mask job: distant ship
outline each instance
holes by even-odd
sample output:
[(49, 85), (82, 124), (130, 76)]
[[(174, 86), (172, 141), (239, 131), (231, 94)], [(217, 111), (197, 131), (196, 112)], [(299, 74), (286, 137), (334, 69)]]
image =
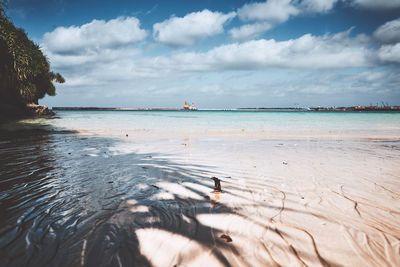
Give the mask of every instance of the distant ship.
[(189, 105), (187, 102), (186, 100), (183, 108), (185, 110), (197, 110), (197, 109), (194, 105), (194, 103), (191, 104), (193, 105)]

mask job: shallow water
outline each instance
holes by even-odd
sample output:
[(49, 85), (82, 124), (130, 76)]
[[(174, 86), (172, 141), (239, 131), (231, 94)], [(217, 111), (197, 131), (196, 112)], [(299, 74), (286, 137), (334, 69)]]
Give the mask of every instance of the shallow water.
[(193, 112), (171, 111), (58, 111), (57, 115), (63, 119), (54, 121), (56, 126), (71, 129), (104, 130), (136, 129), (159, 130), (180, 130), (189, 131), (244, 129), (252, 131), (302, 131), (306, 130), (311, 131), (327, 130), (340, 131), (363, 131), (367, 132), (376, 131), (400, 131), (400, 113), (363, 113), (341, 112), (270, 112), (248, 111), (199, 111)]
[[(0, 241), (2, 266), (43, 266), (47, 264), (54, 266), (86, 265), (91, 266), (109, 265), (114, 266), (121, 262), (128, 266), (136, 263), (142, 265), (151, 264), (138, 252), (138, 243), (135, 233), (120, 228), (109, 219), (126, 209), (119, 206), (127, 200), (136, 205), (143, 204), (150, 210), (132, 222), (131, 229), (153, 227), (181, 232), (182, 222), (179, 217), (181, 213), (190, 217), (194, 216), (193, 207), (198, 211), (211, 209), (210, 200), (205, 199), (201, 201), (195, 199), (182, 201), (178, 198), (161, 202), (151, 198), (160, 188), (150, 185), (162, 181), (177, 183), (184, 181), (202, 185), (201, 178), (208, 175), (207, 171), (198, 171), (199, 165), (191, 169), (177, 163), (171, 162), (157, 154), (121, 153), (110, 150), (120, 141), (109, 138), (79, 136), (73, 133), (55, 131), (53, 127), (35, 125), (35, 130), (22, 130), (15, 132), (2, 132), (1, 138), (0, 161), (1, 168), (0, 175), (1, 200)], [(206, 227), (197, 230), (201, 240), (211, 230)], [(150, 212), (155, 221), (148, 222)], [(203, 185), (211, 190), (210, 185)], [(179, 172), (179, 177), (173, 175)]]
[[(394, 266), (400, 262), (399, 249), (400, 231), (398, 227), (400, 199), (400, 177), (396, 170), (400, 169), (399, 114), (334, 114), (254, 113), (122, 112), (58, 112), (59, 119), (47, 120), (29, 120), (6, 126), (14, 131), (2, 129), (0, 139), (0, 242), (2, 266), (152, 266), (172, 266), (176, 264), (200, 266), (206, 262), (224, 266), (285, 265), (312, 265), (371, 264)], [(308, 131), (294, 139), (265, 133), (268, 129), (298, 131)], [(214, 194), (211, 176), (218, 176), (222, 181), (224, 194)], [(233, 242), (227, 243), (219, 237), (223, 234), (231, 235)], [(318, 134), (327, 134), (328, 138), (309, 137), (318, 128)], [(210, 135), (204, 134), (211, 129), (217, 129)], [(246, 132), (258, 132), (247, 136)]]

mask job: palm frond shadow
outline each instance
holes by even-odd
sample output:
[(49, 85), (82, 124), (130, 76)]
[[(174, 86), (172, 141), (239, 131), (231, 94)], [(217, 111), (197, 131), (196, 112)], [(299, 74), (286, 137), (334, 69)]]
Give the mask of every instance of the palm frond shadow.
[[(1, 255), (8, 266), (46, 266), (151, 266), (156, 255), (143, 255), (137, 231), (158, 230), (187, 239), (203, 248), (201, 251), (189, 251), (184, 255), (178, 254), (168, 265), (183, 263), (194, 259), (206, 250), (223, 266), (230, 266), (229, 255), (241, 256), (234, 237), (232, 242), (226, 242), (219, 237), (225, 233), (219, 228), (210, 226), (199, 220), (199, 216), (222, 214), (239, 216), (251, 222), (250, 218), (233, 207), (218, 203), (211, 199), (214, 184), (211, 177), (222, 173), (216, 167), (178, 161), (174, 155), (152, 153), (116, 152), (115, 147), (121, 146), (121, 139), (111, 138), (79, 136), (73, 132), (43, 132), (41, 138), (38, 134), (19, 137), (27, 142), (6, 138), (0, 151), (3, 167), (0, 173), (6, 178), (1, 184), (4, 194), (0, 211), (3, 216), (0, 222), (0, 239)], [(238, 185), (226, 182), (226, 193), (249, 203), (250, 199), (231, 192), (229, 188), (239, 191)], [(269, 205), (269, 209), (278, 212), (282, 207)], [(250, 265), (244, 257), (240, 257), (243, 264)], [(288, 212), (304, 212), (285, 208)]]
[[(97, 225), (95, 230), (88, 234), (88, 252), (86, 262), (90, 266), (112, 265), (120, 263), (125, 267), (135, 263), (139, 266), (151, 266), (150, 261), (140, 253), (140, 246), (135, 232), (140, 229), (159, 229), (185, 237), (199, 244), (203, 247), (208, 248), (223, 266), (230, 266), (229, 262), (222, 251), (228, 250), (238, 254), (233, 244), (222, 241), (219, 237), (222, 233), (217, 229), (200, 223), (196, 216), (203, 214), (235, 213), (232, 209), (222, 204), (214, 205), (206, 192), (213, 191), (210, 168), (203, 166), (197, 165), (195, 169), (191, 169), (183, 165), (167, 160), (160, 155), (155, 154), (147, 155), (129, 154), (119, 156), (113, 156), (113, 160), (122, 162), (131, 161), (136, 161), (135, 166), (129, 169), (134, 173), (141, 173), (131, 179), (137, 181), (136, 185), (144, 185), (143, 189), (131, 188), (131, 192), (126, 192), (125, 201), (121, 202), (113, 215)], [(182, 189), (186, 194), (175, 193), (163, 187), (163, 184), (174, 184)], [(146, 207), (145, 211), (141, 211), (136, 207)], [(163, 194), (169, 195), (166, 199), (161, 198)], [(101, 257), (99, 257), (99, 251), (102, 251)], [(146, 186), (147, 182), (153, 185)], [(196, 257), (195, 252), (191, 257)]]

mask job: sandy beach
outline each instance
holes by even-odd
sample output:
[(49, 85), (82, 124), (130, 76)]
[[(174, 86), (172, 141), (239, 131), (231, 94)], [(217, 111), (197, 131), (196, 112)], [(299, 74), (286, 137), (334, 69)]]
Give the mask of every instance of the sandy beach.
[[(163, 164), (164, 157), (151, 156), (142, 164), (146, 177), (151, 178), (152, 183), (144, 182), (139, 185), (144, 188), (152, 188), (153, 193), (143, 200), (129, 199), (120, 206), (121, 212), (109, 219), (124, 231), (134, 231), (139, 244), (139, 252), (153, 266), (203, 266), (207, 264), (214, 266), (394, 266), (400, 265), (400, 229), (397, 222), (400, 218), (399, 171), (400, 165), (398, 140), (384, 139), (373, 139), (345, 140), (326, 138), (310, 138), (279, 140), (269, 138), (263, 139), (246, 136), (226, 137), (211, 136), (204, 138), (200, 137), (158, 141), (151, 147), (136, 147), (140, 154), (152, 155), (153, 148), (159, 153), (166, 155), (170, 164)], [(220, 177), (223, 193), (212, 193), (213, 184), (212, 176)], [(226, 242), (221, 235), (231, 236), (232, 242)]]
[[(326, 130), (267, 131), (253, 128), (212, 129), (172, 129), (143, 128), (135, 125), (111, 129), (107, 127), (101, 130), (91, 128), (69, 129), (77, 132), (53, 132), (37, 140), (31, 137), (19, 146), (12, 142), (3, 141), (2, 155), (4, 159), (18, 156), (19, 165), (5, 168), (3, 174), (13, 178), (8, 180), (21, 185), (17, 191), (12, 185), (5, 184), (4, 205), (9, 205), (7, 219), (1, 223), (2, 234), (0, 239), (3, 250), (1, 255), (9, 266), (36, 266), (46, 264), (61, 266), (317, 266), (400, 266), (400, 193), (400, 143), (396, 128), (377, 129), (369, 134), (358, 129)], [(212, 177), (219, 178), (223, 192), (215, 192)], [(31, 180), (22, 179), (17, 168), (27, 171)], [(33, 163), (31, 153), (39, 153), (41, 164)], [(30, 202), (12, 202), (22, 198)], [(56, 126), (66, 121), (54, 120)]]

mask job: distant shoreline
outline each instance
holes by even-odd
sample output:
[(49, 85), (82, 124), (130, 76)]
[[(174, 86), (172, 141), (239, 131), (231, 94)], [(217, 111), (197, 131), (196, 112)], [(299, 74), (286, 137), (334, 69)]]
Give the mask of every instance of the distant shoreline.
[[(347, 108), (245, 108), (223, 109), (201, 109), (196, 111), (257, 111), (261, 112), (266, 111), (302, 112), (366, 112), (371, 113), (378, 112), (376, 113), (387, 112), (395, 112), (400, 113), (400, 109), (396, 108), (391, 108), (361, 109), (354, 109), (354, 107)], [(183, 111), (187, 112), (188, 110), (181, 109), (177, 108), (127, 108), (105, 107), (53, 107), (52, 110), (55, 111)]]
[(84, 111), (179, 111), (184, 109), (168, 108), (121, 108), (109, 107), (111, 108), (105, 107), (53, 107), (52, 110), (56, 110), (67, 111), (71, 110)]

